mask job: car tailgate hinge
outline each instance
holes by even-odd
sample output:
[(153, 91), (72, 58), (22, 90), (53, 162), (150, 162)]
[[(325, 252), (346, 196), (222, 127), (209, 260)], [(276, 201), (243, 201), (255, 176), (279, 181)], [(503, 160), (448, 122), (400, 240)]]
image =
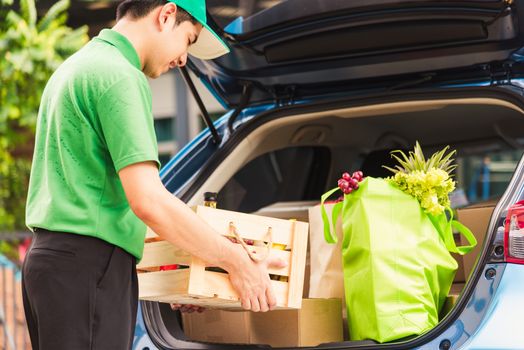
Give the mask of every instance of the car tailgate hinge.
[(507, 85), (511, 83), (512, 76), (513, 70), (512, 70), (514, 62), (510, 61), (506, 61), (501, 63), (494, 63), (485, 68), (490, 70), (489, 71), (491, 83), (490, 84), (491, 86), (500, 85)]
[(296, 85), (287, 85), (285, 86), (275, 86), (269, 91), (272, 95), (276, 105), (281, 107), (282, 106), (291, 105), (295, 103), (297, 87)]

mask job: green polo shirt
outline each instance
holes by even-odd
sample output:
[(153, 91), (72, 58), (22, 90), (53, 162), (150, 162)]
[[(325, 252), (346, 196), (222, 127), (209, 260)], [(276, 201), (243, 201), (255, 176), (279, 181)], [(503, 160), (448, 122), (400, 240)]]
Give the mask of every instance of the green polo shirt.
[(140, 260), (142, 256), (146, 226), (132, 213), (117, 172), (134, 163), (154, 160), (159, 166), (156, 136), (153, 123), (151, 91), (146, 78), (142, 72), (139, 58), (131, 43), (122, 35), (114, 31), (105, 29), (80, 50), (69, 58), (57, 69), (48, 82), (43, 93), (38, 116), (34, 154), (29, 185), (26, 213), (26, 223), (29, 228), (42, 228), (50, 230), (92, 236), (119, 246)]

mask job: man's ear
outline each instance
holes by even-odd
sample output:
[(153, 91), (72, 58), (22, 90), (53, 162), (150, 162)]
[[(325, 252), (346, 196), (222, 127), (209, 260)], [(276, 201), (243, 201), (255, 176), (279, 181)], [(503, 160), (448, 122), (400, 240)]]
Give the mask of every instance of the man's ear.
[(161, 30), (162, 30), (167, 27), (171, 28), (174, 27), (176, 20), (177, 5), (171, 2), (166, 3), (168, 4), (163, 5), (158, 13), (157, 22)]

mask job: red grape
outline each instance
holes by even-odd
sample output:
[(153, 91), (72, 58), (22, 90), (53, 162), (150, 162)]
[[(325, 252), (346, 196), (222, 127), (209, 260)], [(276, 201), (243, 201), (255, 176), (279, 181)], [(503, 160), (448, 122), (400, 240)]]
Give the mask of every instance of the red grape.
[(341, 191), (345, 194), (349, 194), (353, 192), (355, 190), (359, 188), (359, 184), (363, 179), (363, 173), (360, 171), (356, 171), (351, 175), (347, 172), (342, 173), (342, 178), (339, 179), (337, 184)]
[(363, 173), (361, 171), (357, 171), (352, 174), (352, 178), (353, 178), (360, 182), (361, 180), (362, 182), (363, 177)]
[(339, 179), (338, 182), (338, 187), (342, 189), (342, 190), (347, 187), (349, 187), (349, 182), (347, 180), (343, 179)]

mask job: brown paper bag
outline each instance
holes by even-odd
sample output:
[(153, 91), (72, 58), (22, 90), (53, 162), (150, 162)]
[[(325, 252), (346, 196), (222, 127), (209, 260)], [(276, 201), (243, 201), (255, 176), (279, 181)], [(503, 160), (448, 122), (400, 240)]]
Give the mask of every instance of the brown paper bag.
[[(338, 244), (330, 244), (325, 241), (324, 236), (324, 227), (321, 215), (320, 205), (309, 208), (310, 240), (310, 275), (309, 298), (338, 298), (342, 299), (344, 304), (343, 309), (345, 311), (345, 304), (344, 281), (342, 263), (342, 253), (341, 249), (342, 243), (342, 224), (340, 219), (336, 224), (335, 230), (338, 238)], [(325, 207), (329, 218), (331, 218), (331, 214), (334, 204), (326, 204)]]

